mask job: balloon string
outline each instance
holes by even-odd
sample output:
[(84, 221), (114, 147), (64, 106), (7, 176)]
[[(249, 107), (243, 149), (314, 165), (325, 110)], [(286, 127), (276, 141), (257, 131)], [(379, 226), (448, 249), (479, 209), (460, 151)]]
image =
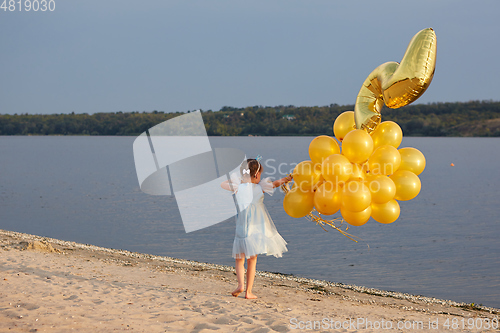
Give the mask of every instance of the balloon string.
[[(314, 209), (305, 217), (319, 225), (327, 232), (329, 232), (323, 226), (324, 224), (328, 225), (339, 232), (346, 237), (353, 241), (357, 243), (358, 241), (355, 239), (361, 239), (339, 228), (335, 223), (335, 221), (340, 221), (340, 224), (343, 224), (344, 220), (341, 218), (337, 218), (330, 220), (326, 220), (321, 217), (319, 212), (318, 212)], [(315, 215), (316, 212), (319, 215)]]
[[(356, 238), (361, 240), (360, 238), (353, 235), (341, 229), (335, 223), (335, 221), (340, 221), (341, 226), (344, 221), (342, 218), (337, 218), (330, 220), (326, 220), (322, 218), (320, 213), (314, 209), (305, 217), (320, 226), (324, 231), (329, 232), (323, 225), (328, 225), (339, 232), (346, 237), (353, 241), (357, 243)], [(286, 195), (290, 190), (287, 183), (281, 184), (281, 188)], [(291, 177), (291, 174), (287, 175)]]

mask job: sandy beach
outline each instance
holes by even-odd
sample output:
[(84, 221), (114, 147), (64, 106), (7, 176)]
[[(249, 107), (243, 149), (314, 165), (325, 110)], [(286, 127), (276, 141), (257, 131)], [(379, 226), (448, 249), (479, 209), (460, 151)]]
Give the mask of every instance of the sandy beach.
[(254, 291), (260, 298), (256, 300), (246, 300), (242, 293), (237, 299), (230, 294), (237, 283), (233, 267), (196, 262), (111, 249), (25, 234), (0, 230), (0, 332), (103, 332), (127, 330), (141, 332), (208, 332), (216, 330), (223, 332), (284, 332), (305, 330), (323, 332), (411, 332), (444, 331), (459, 332), (499, 331), (500, 310), (481, 306), (431, 298), (265, 272), (257, 272)]

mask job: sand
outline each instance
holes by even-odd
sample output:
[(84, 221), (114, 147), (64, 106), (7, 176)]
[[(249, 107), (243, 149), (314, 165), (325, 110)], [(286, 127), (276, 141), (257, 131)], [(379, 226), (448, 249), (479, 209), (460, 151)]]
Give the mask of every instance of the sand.
[(243, 294), (236, 298), (229, 293), (237, 286), (233, 267), (202, 263), (111, 249), (0, 230), (0, 332), (104, 332), (128, 330), (139, 332), (279, 332), (299, 331), (336, 332), (426, 332), (431, 331), (470, 332), (483, 331), (490, 325), (489, 331), (497, 331), (500, 313), (497, 309), (430, 298), (258, 271), (253, 292), (260, 297), (256, 300), (246, 300)]

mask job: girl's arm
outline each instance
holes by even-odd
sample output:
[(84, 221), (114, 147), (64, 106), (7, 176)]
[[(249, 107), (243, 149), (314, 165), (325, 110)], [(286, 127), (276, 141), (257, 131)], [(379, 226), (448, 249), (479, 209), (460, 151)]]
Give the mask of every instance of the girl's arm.
[(233, 190), (230, 185), (229, 180), (227, 180), (223, 182), (222, 181), (221, 186), (222, 188), (229, 191), (233, 191)]
[(290, 175), (288, 176), (283, 178), (275, 181), (274, 180), (273, 185), (275, 188), (281, 186), (283, 184), (288, 182), (292, 180), (294, 178)]

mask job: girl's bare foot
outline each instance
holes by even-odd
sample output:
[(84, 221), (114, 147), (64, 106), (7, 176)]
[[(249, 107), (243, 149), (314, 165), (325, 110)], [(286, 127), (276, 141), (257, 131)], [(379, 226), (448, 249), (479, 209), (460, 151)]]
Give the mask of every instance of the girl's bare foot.
[(231, 296), (238, 297), (240, 293), (244, 291), (244, 288), (242, 287), (238, 287), (238, 288), (234, 290), (231, 294), (233, 295)]
[(258, 297), (250, 292), (246, 292), (245, 298), (248, 299), (257, 299)]

